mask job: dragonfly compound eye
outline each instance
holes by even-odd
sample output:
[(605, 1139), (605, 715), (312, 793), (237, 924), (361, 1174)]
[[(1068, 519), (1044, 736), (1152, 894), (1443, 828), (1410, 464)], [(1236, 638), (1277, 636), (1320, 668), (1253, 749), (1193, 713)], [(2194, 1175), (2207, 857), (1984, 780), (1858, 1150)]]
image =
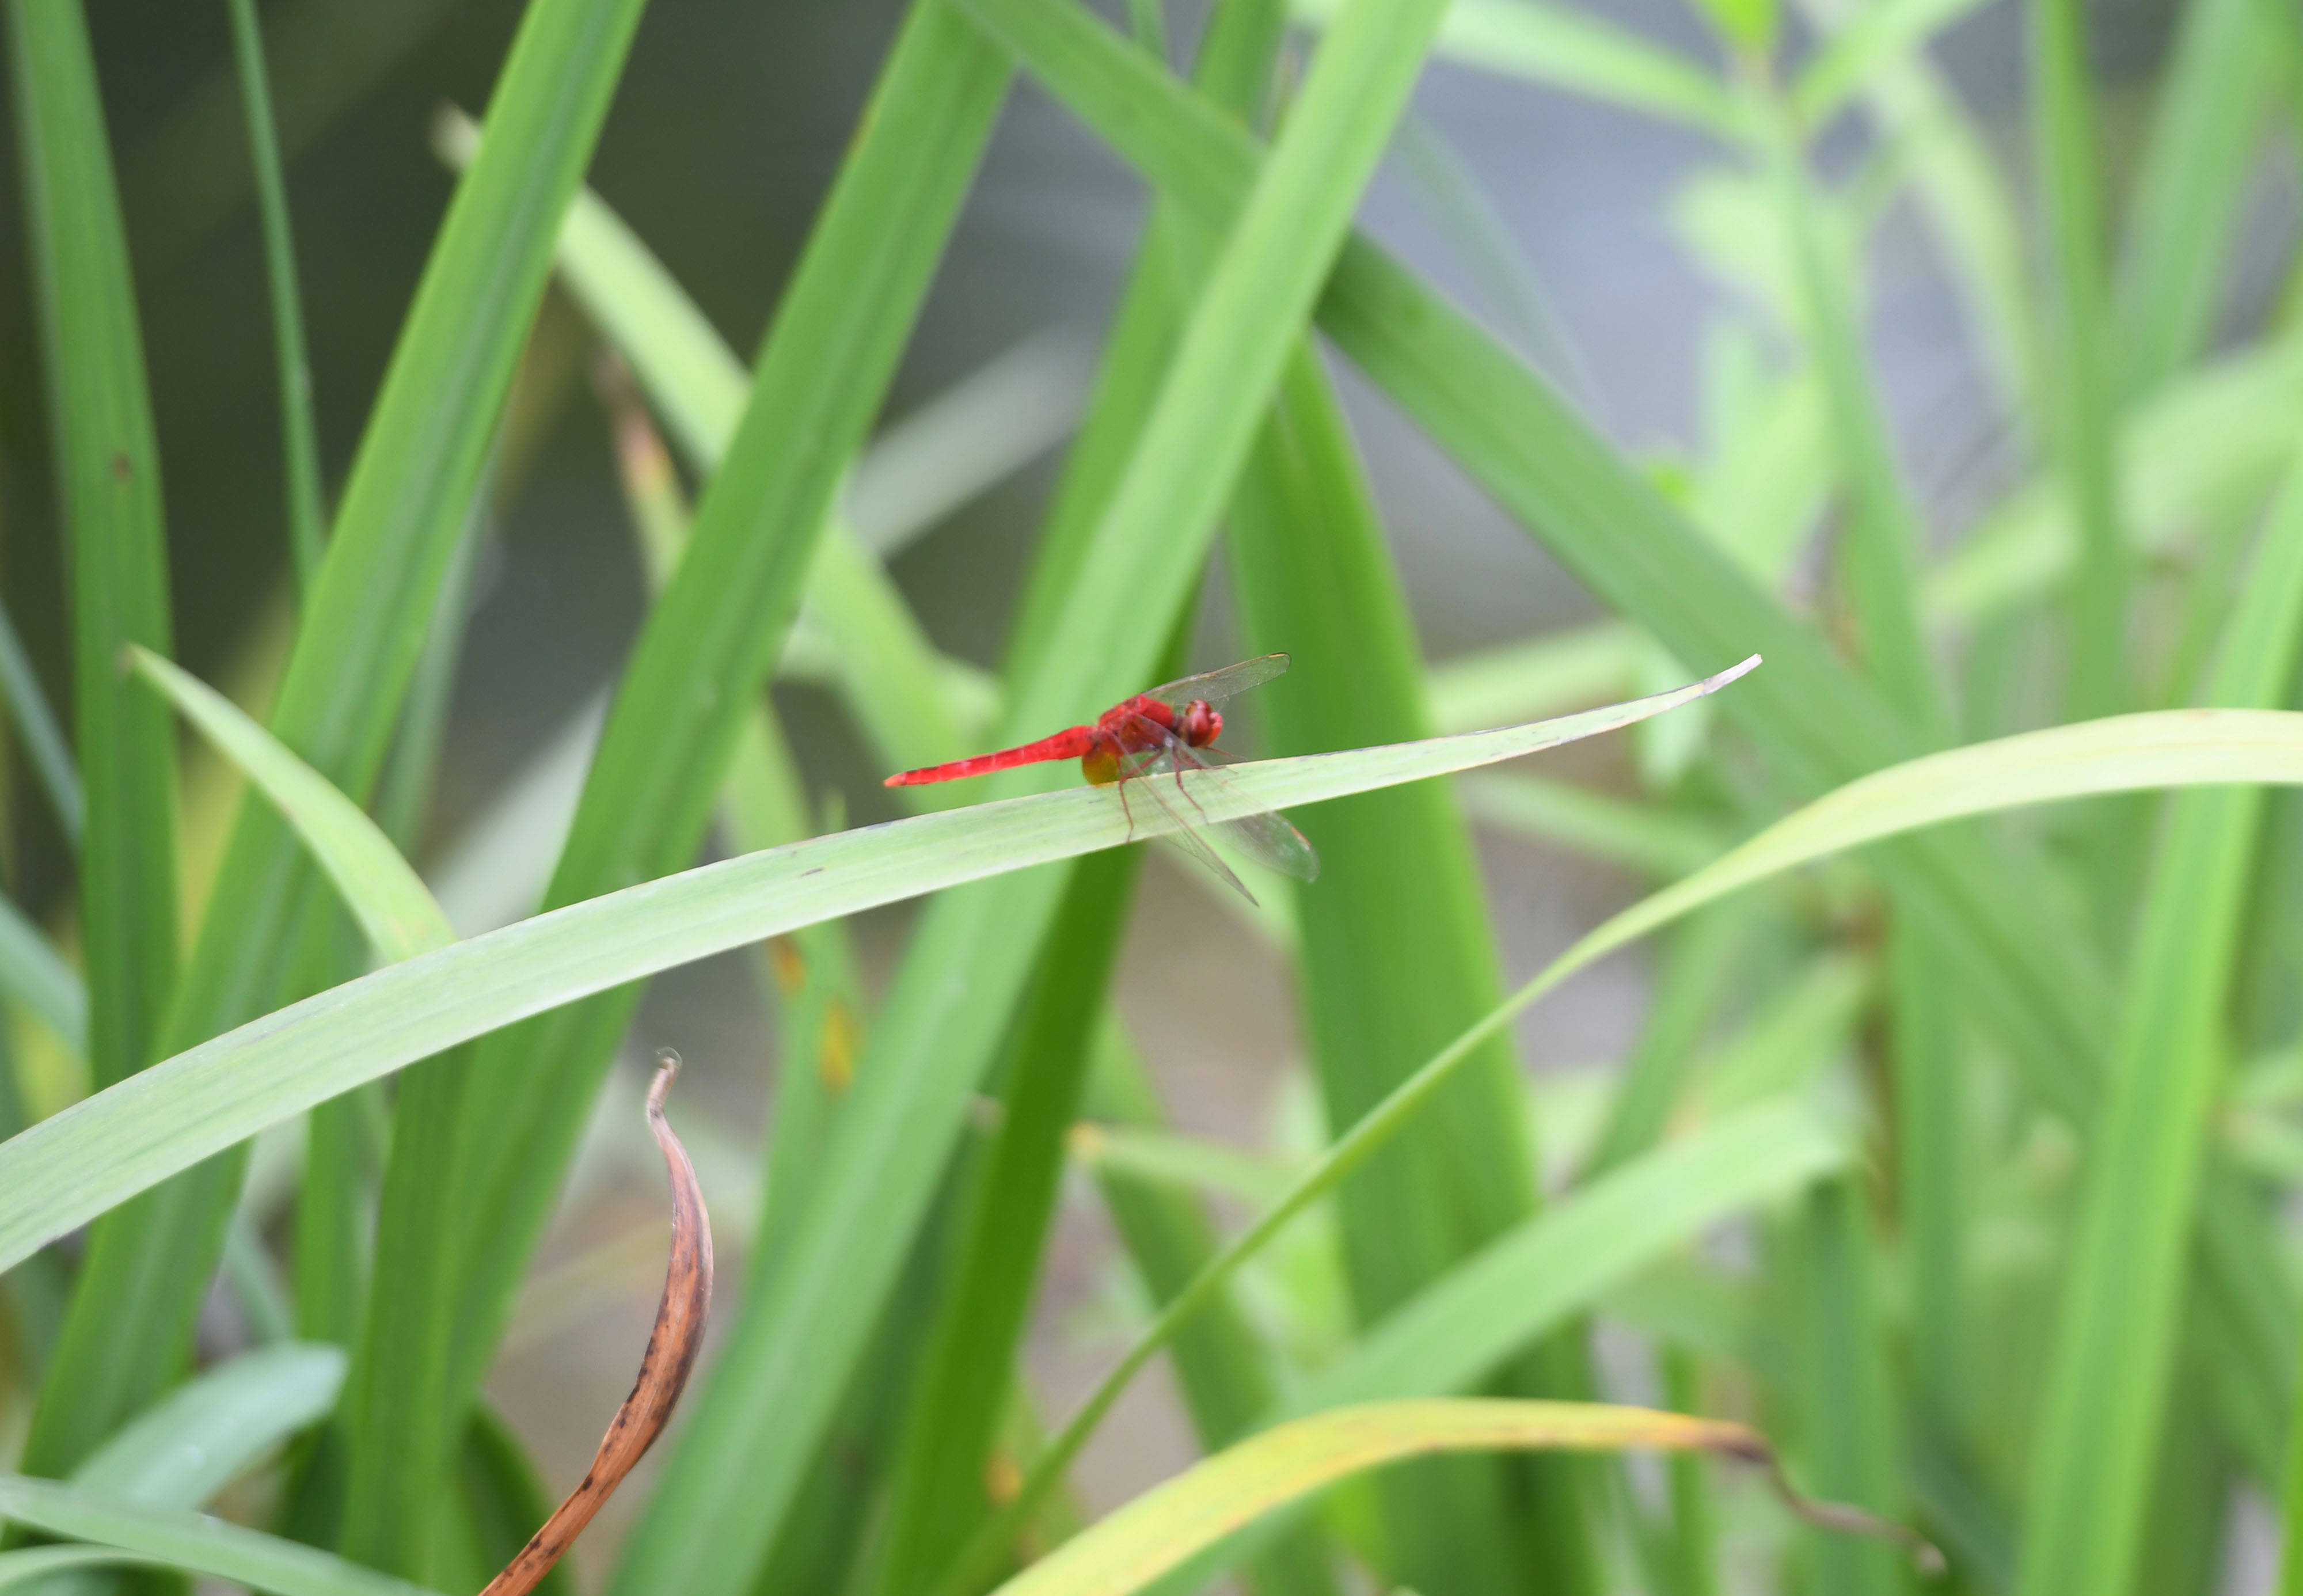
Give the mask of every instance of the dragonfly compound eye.
[(1180, 718), (1179, 730), (1184, 740), (1193, 747), (1207, 747), (1219, 738), (1223, 722), (1219, 713), (1202, 699), (1188, 705)]

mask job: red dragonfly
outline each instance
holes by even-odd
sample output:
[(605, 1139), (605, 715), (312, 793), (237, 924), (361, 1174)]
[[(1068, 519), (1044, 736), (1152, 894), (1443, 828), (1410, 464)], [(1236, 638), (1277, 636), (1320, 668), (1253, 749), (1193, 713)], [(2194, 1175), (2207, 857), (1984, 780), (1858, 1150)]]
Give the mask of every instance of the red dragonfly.
[(1310, 843), (1284, 817), (1267, 809), (1209, 826), (1182, 780), (1185, 771), (1199, 773), (1194, 783), (1220, 784), (1217, 765), (1225, 756), (1212, 746), (1224, 727), (1219, 705), (1286, 671), (1290, 663), (1286, 654), (1272, 654), (1147, 689), (1105, 711), (1090, 725), (1075, 726), (1028, 744), (888, 777), (888, 787), (920, 785), (979, 776), (1027, 764), (1078, 758), (1089, 781), (1100, 785), (1118, 784), (1124, 808), (1137, 796), (1146, 797), (1178, 823), (1171, 839), (1253, 903), (1253, 896), (1199, 832), (1214, 830), (1244, 856), (1266, 867), (1307, 881), (1316, 878), (1319, 860)]

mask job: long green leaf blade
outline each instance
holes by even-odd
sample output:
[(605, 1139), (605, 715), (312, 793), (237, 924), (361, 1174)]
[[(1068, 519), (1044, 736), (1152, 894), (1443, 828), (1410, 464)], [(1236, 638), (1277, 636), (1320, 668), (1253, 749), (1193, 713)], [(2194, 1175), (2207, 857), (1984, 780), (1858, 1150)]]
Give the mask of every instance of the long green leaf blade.
[(131, 655), (135, 671), (168, 700), (278, 808), (318, 861), (359, 919), (379, 958), (393, 962), (454, 942), (454, 932), (424, 883), (381, 830), (360, 808), (227, 699), (189, 673), (147, 650), (137, 647)]
[(171, 630), (157, 453), (125, 239), (86, 24), (78, 0), (13, 0), (7, 13), (26, 210), (30, 227), (59, 498), (65, 511), (72, 577), (74, 701), (79, 762), (86, 790), (80, 901), (84, 954), (91, 998), (89, 1051), (94, 1081), (108, 1085), (148, 1064), (158, 1047), (161, 1014), (175, 980), (174, 753), (164, 710), (122, 680), (120, 652), (135, 643), (169, 653)]
[(256, 0), (229, 0), (235, 63), (244, 103), (273, 318), (289, 542), (299, 581), (308, 588), (317, 575), (325, 550), (325, 519), (310, 370), (280, 148)]
[(2116, 494), (2113, 395), (2102, 254), (2105, 248), (2084, 10), (2079, 0), (2028, 0), (2033, 146), (2048, 215), (2052, 286), (2049, 295), (2048, 435), (2077, 511), (2080, 555), (2071, 608), (2073, 633), (2068, 700), (2074, 719), (2112, 713), (2126, 700), (2129, 565)]
[[(2223, 1030), (2262, 794), (2244, 790), (2187, 794), (2176, 800), (2160, 843), (2130, 964), (2106, 1107), (2090, 1162), (2062, 1305), (2034, 1474), (2020, 1589), (2029, 1596), (2074, 1590), (2122, 1588), (2142, 1544), (2144, 1496), (2172, 1373), (2174, 1341), (2183, 1313), (2185, 1245), (2200, 1182), (2223, 1046)], [(2303, 466), (2297, 467), (2266, 522), (2259, 553), (2233, 614), (2208, 697), (2218, 705), (2270, 705), (2286, 698), (2303, 636)]]
[(40, 1480), (0, 1474), (0, 1516), (54, 1534), (84, 1539), (125, 1549), (166, 1566), (283, 1596), (432, 1596), (421, 1588), (351, 1564), (315, 1549), (198, 1514), (117, 1502)]
[[(1059, 872), (949, 899), (924, 923), (858, 1078), (858, 1097), (831, 1150), (806, 1233), (738, 1331), (706, 1423), (691, 1429), (654, 1508), (634, 1538), (614, 1588), (642, 1591), (670, 1581), (713, 1593), (735, 1590), (787, 1508), (833, 1391), (919, 1213), (1060, 891)], [(1097, 522), (1091, 551), (1008, 707), (1008, 723), (1031, 735), (1080, 720), (1141, 687), (1194, 585), (1221, 503), (1413, 81), (1441, 8), (1427, 0), (1357, 0), (1323, 42), (1274, 152), (1214, 262), (1126, 467)], [(979, 41), (973, 26), (938, 2), (937, 16)], [(1019, 772), (992, 790), (1020, 791), (1033, 777)]]
[[(1129, 816), (1109, 790), (1089, 787), (907, 819), (708, 866), (569, 907), (374, 973), (195, 1048), (0, 1143), (0, 1178), (28, 1197), (0, 1213), (0, 1272), (49, 1241), (202, 1158), (350, 1087), (539, 1011), (729, 948), (887, 902), (1161, 834), (1177, 823), (1166, 814)], [(1223, 790), (1193, 794), (1211, 824), (1239, 813), (1326, 800), (1378, 785), (1431, 778), (1623, 727), (1717, 688), (1724, 677), (1647, 700), (1533, 726), (1382, 749), (1276, 761), (1228, 772)], [(2181, 781), (2186, 752), (2223, 749), (2224, 780), (2263, 780), (2294, 735), (2285, 716), (2265, 718), (2266, 750), (2224, 749), (2231, 723), (2174, 743), (2152, 775)]]
[[(1284, 753), (1424, 730), (1421, 662), (1405, 603), (1337, 403), (1307, 345), (1291, 358), (1277, 400), (1234, 497), (1229, 543), (1248, 653), (1287, 648), (1295, 663), (1258, 704), (1272, 748)], [(1402, 1071), (1493, 1006), (1502, 990), (1469, 838), (1450, 794), (1433, 786), (1393, 790), (1305, 812), (1298, 821), (1322, 859), (1322, 879), (1299, 896), (1304, 1014), (1329, 1124), (1350, 1123), (1396, 1085)], [(1534, 1207), (1536, 1192), (1514, 1049), (1500, 1035), (1481, 1050), (1430, 1116), (1340, 1189), (1344, 1258), (1357, 1313), (1371, 1322)], [(1536, 1464), (1529, 1504), (1538, 1551), (1516, 1558), (1504, 1470), (1467, 1459), (1395, 1474), (1384, 1485), (1394, 1577), (1420, 1589), (1493, 1587), (1519, 1576), (1562, 1592), (1590, 1590), (1595, 1578), (1572, 1472)], [(1506, 1387), (1520, 1395), (1571, 1398), (1583, 1395), (1581, 1349), (1571, 1336), (1531, 1356)]]
[[(545, 899), (561, 905), (670, 873), (694, 857), (751, 700), (780, 653), (819, 528), (883, 393), (1007, 89), (1006, 64), (932, 0), (922, 0), (903, 30), (855, 146), (763, 347), (745, 415), (697, 511), (691, 546), (635, 647)], [(355, 1545), (414, 1544), (425, 1532), (426, 1480), (443, 1466), (456, 1418), (477, 1390), (597, 1084), (638, 993), (610, 994), (490, 1039), (464, 1074), (396, 1136), (381, 1232), (397, 1239), (378, 1271), (381, 1312), (455, 1327), (446, 1347), (395, 1340), (381, 1322), (368, 1339), (376, 1359), (356, 1369)], [(433, 1247), (445, 1203), (485, 1217), (456, 1248)]]
[[(64, 511), (72, 580), (75, 733), (85, 797), (80, 832), (79, 906), (88, 991), (86, 1047), (93, 1082), (101, 1088), (131, 1076), (164, 1051), (162, 1018), (177, 977), (174, 750), (165, 709), (122, 679), (120, 652), (139, 642), (165, 654), (173, 648), (158, 462), (127, 249), (86, 23), (78, 0), (14, 0), (7, 11), (18, 130), (60, 502)], [(139, 1405), (156, 1382), (93, 1389), (72, 1372), (72, 1348), (89, 1348), (89, 1333), (69, 1322), (23, 1452), (25, 1468), (57, 1475), (83, 1459), (110, 1422)]]
[(84, 799), (78, 769), (12, 619), (0, 610), (0, 686), (14, 730), (25, 746), (63, 832), (75, 849), (80, 844), (84, 821)]
[[(534, 0), (513, 46), (490, 112), (501, 136), (458, 190), (427, 264), (349, 479), (326, 560), (308, 603), (269, 726), (274, 736), (345, 793), (364, 798), (377, 777), (531, 317), (545, 285), (556, 224), (591, 151), (642, 0)], [(224, 1157), (99, 1225), (46, 1388), (31, 1457), (69, 1460), (166, 1387), (180, 1367), (240, 1178), (240, 1158)], [(168, 1046), (180, 1051), (269, 1009), (293, 990), (302, 928), (324, 891), (287, 825), (264, 803), (244, 804), (164, 1031)]]
[(1851, 1154), (1845, 1136), (1807, 1106), (1780, 1101), (1739, 1111), (1627, 1161), (1499, 1237), (1374, 1326), (1345, 1355), (1292, 1394), (1285, 1411), (1295, 1414), (1375, 1398), (1454, 1394), (1475, 1386), (1545, 1330), (1594, 1305), (1610, 1289), (1728, 1214), (1788, 1193), (1843, 1166)]

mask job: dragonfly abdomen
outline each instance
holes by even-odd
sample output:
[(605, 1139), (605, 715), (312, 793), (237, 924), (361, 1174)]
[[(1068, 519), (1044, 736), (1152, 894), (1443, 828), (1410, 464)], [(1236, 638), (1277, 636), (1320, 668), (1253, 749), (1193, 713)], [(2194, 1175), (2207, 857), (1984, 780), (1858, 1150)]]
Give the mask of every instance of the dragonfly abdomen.
[(1095, 729), (1078, 725), (1029, 744), (931, 767), (907, 772), (886, 778), (884, 785), (893, 787), (929, 784), (988, 774), (1027, 764), (1083, 757), (1095, 744)]

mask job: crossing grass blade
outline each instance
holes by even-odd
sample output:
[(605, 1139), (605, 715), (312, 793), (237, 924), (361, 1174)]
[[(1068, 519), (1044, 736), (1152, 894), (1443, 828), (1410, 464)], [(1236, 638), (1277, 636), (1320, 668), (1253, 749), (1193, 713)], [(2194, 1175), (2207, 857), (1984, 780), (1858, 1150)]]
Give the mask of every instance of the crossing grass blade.
[[(1107, 1020), (1089, 1085), (1088, 1107), (1096, 1122), (1073, 1132), (1073, 1154), (1092, 1170), (1132, 1265), (1153, 1304), (1163, 1306), (1183, 1290), (1218, 1250), (1214, 1229), (1199, 1202), (1162, 1184), (1157, 1174), (1145, 1178), (1080, 1148), (1131, 1127), (1146, 1130), (1165, 1119), (1157, 1095), (1125, 1034)], [(1219, 1291), (1177, 1332), (1168, 1353), (1202, 1449), (1211, 1451), (1238, 1439), (1274, 1405), (1277, 1361), (1230, 1291)], [(1337, 1582), (1324, 1538), (1309, 1530), (1283, 1535), (1247, 1565), (1243, 1575), (1257, 1596), (1330, 1596)]]
[[(1726, 141), (1737, 142), (1748, 129), (1742, 107), (1701, 66), (1578, 8), (1523, 0), (1455, 0), (1433, 46), (1438, 56), (1583, 95), (1700, 131)], [(1341, 11), (1344, 0), (1297, 0), (1290, 8), (1297, 20), (1325, 27)]]
[(84, 820), (84, 804), (79, 771), (12, 620), (0, 609), (0, 694), (4, 694), (10, 722), (30, 756), (62, 832), (75, 849), (79, 846)]
[(2083, 8), (2076, 0), (2029, 0), (2031, 135), (2047, 216), (2051, 284), (2046, 297), (2046, 435), (2075, 509), (2080, 557), (2071, 598), (2072, 642), (2066, 699), (2073, 719), (2113, 713), (2127, 701), (2127, 618), (2130, 577), (2116, 486), (2113, 427), (2116, 411), (2109, 351), (2114, 347), (2105, 304), (2103, 217)]
[(1727, 1216), (1792, 1194), (1845, 1166), (1852, 1154), (1848, 1137), (1813, 1107), (1780, 1099), (1734, 1112), (1649, 1151), (1577, 1188), (1458, 1264), (1375, 1325), (1347, 1353), (1291, 1395), (1282, 1412), (1294, 1415), (1365, 1400), (1454, 1394), (1472, 1389), (1548, 1329), (1599, 1303), (1608, 1291)]
[[(2093, 1148), (2063, 1297), (2042, 1427), (2037, 1445), (2020, 1590), (2030, 1596), (2074, 1589), (2118, 1587), (2132, 1571), (2141, 1546), (2145, 1495), (2173, 1373), (2175, 1336), (2184, 1316), (2186, 1242), (2198, 1191), (2225, 1043), (2224, 1025), (2262, 794), (2245, 790), (2185, 794), (2174, 802), (2160, 841), (2130, 961), (2105, 1111)], [(2297, 466), (2266, 521), (2256, 562), (2241, 590), (2207, 694), (2209, 702), (2240, 706), (2284, 701), (2303, 646), (2303, 465)]]
[[(560, 235), (557, 258), (560, 274), (594, 324), (630, 365), (632, 375), (691, 464), (707, 479), (721, 468), (744, 412), (751, 376), (705, 317), (637, 235), (594, 192), (580, 190)], [(837, 507), (829, 512), (805, 578), (803, 604), (809, 618), (825, 636), (836, 680), (882, 758), (900, 740), (906, 764), (938, 764), (965, 753), (949, 730), (955, 720), (944, 661), (933, 652), (882, 567)], [(451, 165), (467, 165), (477, 147), (477, 129), (451, 114), (443, 120), (434, 140)]]
[[(1947, 76), (1925, 50), (1881, 59), (1862, 83), (1862, 101), (1883, 137), (1905, 160), (1913, 197), (1943, 253), (1970, 331), (1992, 378), (2001, 422), (2022, 435), (2037, 436), (2040, 400), (2028, 241), (2007, 182), (1987, 139)], [(1853, 0), (1806, 0), (1802, 7), (1819, 32), (1838, 36), (1861, 29), (1864, 19), (1896, 8), (1856, 4)]]
[(1450, 1450), (1533, 1448), (1582, 1450), (1697, 1449), (1751, 1461), (1772, 1460), (1764, 1440), (1741, 1425), (1634, 1408), (1589, 1405), (1457, 1398), (1370, 1404), (1299, 1419), (1252, 1438), (1139, 1498), (999, 1588), (999, 1596), (1125, 1596), (1261, 1516), (1359, 1471), (1398, 1459)]
[[(545, 901), (559, 906), (671, 872), (691, 859), (708, 821), (747, 705), (779, 654), (821, 523), (884, 390), (1006, 89), (1005, 64), (943, 13), (939, 0), (924, 0), (899, 37), (854, 148), (763, 345), (744, 417), (699, 507), (689, 552), (652, 613), (625, 674)], [(379, 1270), (379, 1311), (419, 1326), (453, 1323), (452, 1342), (423, 1365), (357, 1384), (376, 1421), (374, 1442), (355, 1446), (356, 1477), (401, 1495), (397, 1518), (412, 1527), (423, 1512), (422, 1477), (443, 1465), (415, 1420), (438, 1437), (477, 1388), (600, 1077), (638, 994), (614, 992), (494, 1037), (477, 1051), (456, 1103), (445, 1103), (395, 1138), (393, 1156), (414, 1235), (441, 1229), (420, 1214), (446, 1195), (486, 1217), (455, 1256), (411, 1247), (388, 1286)], [(391, 1346), (392, 1330), (380, 1321), (370, 1344)], [(491, 1127), (485, 1139), (463, 1135), (472, 1123)]]
[[(131, 644), (172, 651), (159, 464), (129, 259), (91, 48), (79, 0), (17, 0), (6, 9), (18, 139), (58, 502), (63, 513), (71, 581), (75, 743), (85, 794), (80, 813), (63, 821), (79, 843), (78, 911), (87, 989), (84, 1051), (93, 1084), (106, 1086), (145, 1067), (163, 1051), (163, 1010), (177, 980), (175, 753), (165, 708), (122, 676), (118, 656)], [(126, 1393), (95, 1390), (76, 1366), (105, 1360), (88, 1314), (67, 1325), (24, 1447), (22, 1467), (57, 1475), (82, 1460), (109, 1425), (159, 1388), (153, 1373)]]
[[(544, 287), (553, 228), (590, 151), (639, 10), (639, 0), (535, 0), (515, 40), (492, 106), (501, 138), (458, 190), (427, 266), (348, 481), (332, 542), (269, 722), (273, 734), (349, 796), (364, 797), (376, 777), (532, 312)], [(32, 1460), (69, 1461), (168, 1385), (181, 1365), (240, 1179), (240, 1156), (232, 1153), (98, 1226), (46, 1389)], [(291, 991), (297, 942), (319, 889), (290, 831), (265, 804), (244, 806), (165, 1026), (166, 1046), (181, 1051), (268, 1010)]]
[(892, 1465), (881, 1541), (873, 1553), (873, 1590), (888, 1596), (926, 1589), (991, 1508), (982, 1486), (1035, 1289), (1064, 1161), (1065, 1136), (1075, 1118), (1093, 1053), (1090, 1045), (1130, 908), (1138, 858), (1125, 852), (1093, 856), (1076, 868), (1017, 1026), (1017, 1040), (1008, 1057), (1000, 1127), (964, 1188), (965, 1217), (956, 1229), (949, 1284), (940, 1304)]
[(2132, 199), (2117, 300), (2121, 387), (2132, 397), (2147, 394), (2196, 360), (2215, 329), (2237, 242), (2234, 231), (2277, 72), (2270, 10), (2257, 0), (2202, 0), (2181, 13)]
[[(2121, 489), (2138, 555), (2159, 560), (2181, 551), (2196, 528), (2252, 510), (2267, 496), (2284, 469), (2296, 430), (2303, 422), (2303, 341), (2286, 334), (2274, 342), (2190, 367), (2125, 412), (2120, 439)], [(2052, 594), (2068, 583), (2077, 563), (2079, 541), (2066, 486), (2050, 477), (2036, 481), (2011, 494), (1928, 573), (1926, 607), (1935, 623), (1978, 622)]]
[[(1287, 648), (1292, 671), (1259, 695), (1261, 724), (1275, 751), (1290, 752), (1420, 732), (1424, 727), (1420, 658), (1406, 606), (1339, 407), (1307, 344), (1293, 357), (1233, 500), (1228, 544), (1247, 654)], [(1352, 1121), (1398, 1082), (1398, 1071), (1494, 1005), (1502, 986), (1467, 832), (1449, 793), (1433, 787), (1402, 790), (1307, 811), (1295, 817), (1322, 859), (1316, 912), (1303, 914), (1298, 959), (1307, 1029), (1330, 1124)], [(1371, 1321), (1534, 1208), (1536, 1191), (1514, 1048), (1497, 1037), (1418, 1127), (1340, 1189), (1342, 1245), (1356, 1312)], [(1502, 1470), (1458, 1460), (1388, 1475), (1383, 1488), (1395, 1577), (1419, 1589), (1508, 1583), (1515, 1569), (1541, 1588), (1587, 1592), (1597, 1579), (1573, 1473), (1558, 1465), (1533, 1467), (1534, 1552), (1522, 1555), (1510, 1536)], [(1508, 1382), (1518, 1394), (1572, 1398), (1583, 1395), (1581, 1347), (1571, 1334), (1533, 1354)]]
[(131, 644), (171, 651), (168, 583), (157, 456), (129, 258), (89, 42), (79, 0), (17, 0), (7, 8), (21, 176), (30, 241), (58, 502), (63, 506), (72, 570), (75, 739), (86, 790), (80, 890), (80, 936), (91, 998), (88, 1051), (95, 1082), (109, 1085), (156, 1057), (162, 1009), (175, 980), (174, 753), (164, 710), (121, 678), (119, 654)]
[(434, 899), (383, 832), (359, 807), (215, 689), (148, 650), (136, 648), (130, 654), (134, 671), (195, 725), (219, 752), (232, 762), (286, 818), (359, 919), (379, 958), (392, 962), (450, 944), (456, 936)]
[[(1164, 833), (1177, 823), (1165, 814), (1128, 816), (1109, 790), (1087, 787), (902, 820), (712, 865), (566, 908), (378, 971), (190, 1050), (153, 1072), (90, 1098), (0, 1144), (0, 1175), (30, 1197), (0, 1213), (0, 1269), (195, 1161), (344, 1090), (561, 1003), (819, 920)], [(1724, 687), (1740, 671), (1627, 705), (1504, 731), (1234, 767), (1222, 790), (1192, 794), (1210, 824), (1243, 812), (1323, 801), (1376, 785), (1425, 780), (1621, 728)], [(2264, 779), (2239, 753), (2227, 756), (2226, 780)], [(2265, 722), (2275, 756), (2285, 716)]]
[(30, 1584), (51, 1590), (58, 1583), (51, 1576), (98, 1568), (170, 1567), (167, 1558), (114, 1548), (69, 1545), (42, 1547), (0, 1553), (0, 1591)]
[(284, 1441), (330, 1412), (342, 1384), (347, 1357), (340, 1348), (284, 1341), (238, 1355), (207, 1369), (124, 1426), (73, 1472), (72, 1484), (99, 1498), (164, 1507), (199, 1507)]
[[(1894, 1438), (1889, 1373), (1876, 1301), (1876, 1264), (1862, 1195), (1854, 1181), (1843, 1178), (1822, 1183), (1809, 1193), (1798, 1225), (1803, 1292), (1801, 1409), (1810, 1489), (1887, 1517), (1895, 1516), (1901, 1468)], [(1885, 1546), (1834, 1538), (1812, 1548), (1814, 1576), (1820, 1587), (1857, 1596), (1892, 1596), (1907, 1586), (1893, 1552)]]
[[(843, 1371), (915, 1224), (1061, 891), (1060, 872), (947, 898), (924, 920), (859, 1073), (856, 1101), (833, 1146), (804, 1236), (739, 1323), (700, 1423), (692, 1427), (617, 1574), (616, 1591), (649, 1590), (669, 1581), (720, 1596), (750, 1579), (758, 1552), (781, 1519)], [(1144, 683), (1194, 586), (1225, 494), (1414, 77), (1441, 7), (1418, 0), (1359, 0), (1320, 45), (1270, 165), (1218, 252), (1124, 469), (1096, 521), (1093, 543), (1027, 674), (1012, 685), (1007, 723), (1028, 734), (1082, 719)], [(957, 13), (938, 12), (951, 26), (997, 53)], [(992, 791), (1020, 791), (1037, 776), (1019, 772)]]
[(136, 1560), (249, 1586), (278, 1596), (431, 1596), (422, 1589), (307, 1546), (189, 1511), (121, 1503), (71, 1487), (15, 1475), (0, 1475), (0, 1518), (56, 1535), (102, 1543), (133, 1554)]
[(260, 26), (254, 0), (229, 0), (235, 63), (245, 107), (273, 319), (289, 542), (299, 581), (307, 589), (316, 578), (325, 550), (326, 521), (303, 314), (283, 168)]
[(13, 902), (0, 896), (0, 990), (40, 1018), (75, 1055), (86, 1056), (89, 996), (80, 978), (43, 932)]

